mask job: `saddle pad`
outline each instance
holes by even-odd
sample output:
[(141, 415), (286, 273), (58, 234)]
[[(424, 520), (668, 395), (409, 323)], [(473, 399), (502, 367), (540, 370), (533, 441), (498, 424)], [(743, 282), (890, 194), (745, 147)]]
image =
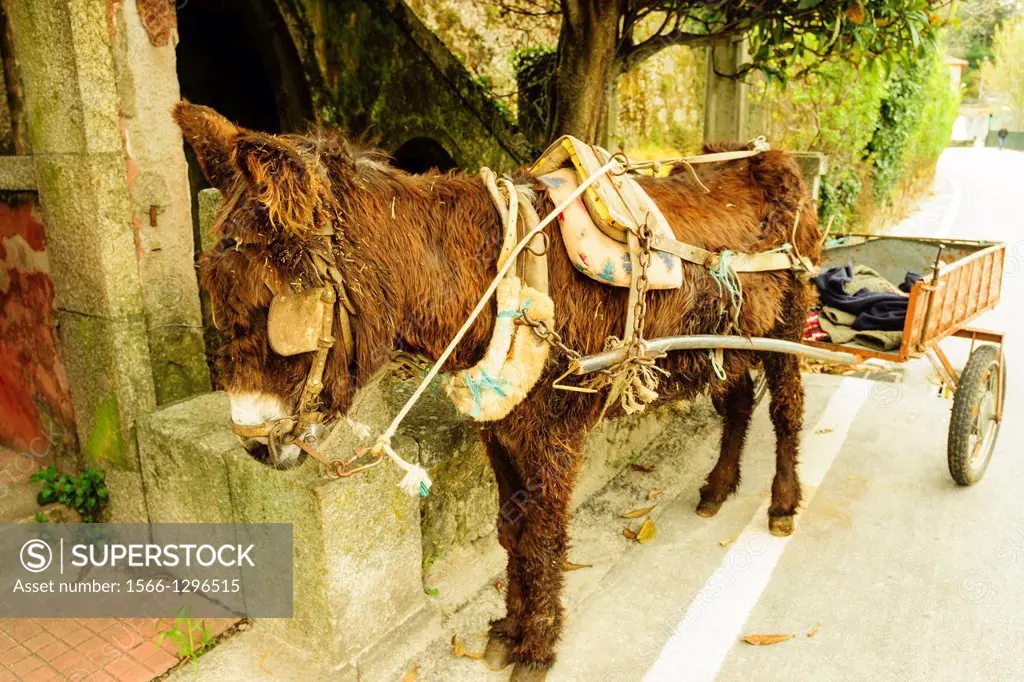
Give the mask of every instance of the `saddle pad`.
[[(584, 193), (584, 201), (596, 225), (606, 234), (617, 241), (625, 243), (627, 231), (634, 231), (644, 222), (660, 224), (669, 237), (673, 237), (661, 212), (631, 176), (613, 171), (598, 178)], [(535, 176), (544, 175), (570, 165), (576, 169), (580, 181), (595, 173), (613, 157), (608, 151), (600, 147), (587, 144), (572, 136), (563, 136), (550, 146), (532, 166), (531, 171)]]
[[(571, 261), (579, 271), (596, 280), (612, 286), (629, 287), (631, 282), (631, 262), (628, 246), (609, 236), (597, 226), (583, 201), (579, 198), (558, 216), (562, 236)], [(648, 272), (649, 289), (675, 289), (681, 287), (682, 277), (681, 259), (677, 256), (655, 249)], [(571, 194), (578, 186), (576, 170), (565, 168), (541, 176), (537, 179), (545, 186), (554, 204), (558, 204)], [(667, 237), (674, 237), (662, 215), (661, 221), (653, 220), (651, 224), (655, 235), (667, 233)], [(654, 200), (647, 199), (652, 205)]]

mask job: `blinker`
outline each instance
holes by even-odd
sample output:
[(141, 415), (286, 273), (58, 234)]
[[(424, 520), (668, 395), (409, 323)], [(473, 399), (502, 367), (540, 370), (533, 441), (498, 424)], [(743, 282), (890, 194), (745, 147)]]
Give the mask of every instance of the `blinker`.
[(333, 303), (326, 301), (325, 289), (317, 288), (298, 293), (287, 292), (275, 295), (270, 304), (267, 321), (268, 329), (268, 338), (272, 351), (285, 357), (318, 350), (320, 338), (323, 333), (325, 317)]

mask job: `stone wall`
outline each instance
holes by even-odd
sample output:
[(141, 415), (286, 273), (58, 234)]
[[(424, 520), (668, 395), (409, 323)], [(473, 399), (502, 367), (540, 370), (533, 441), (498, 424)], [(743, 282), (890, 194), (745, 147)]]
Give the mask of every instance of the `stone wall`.
[(524, 139), (513, 133), (511, 124), (482, 87), (475, 83), (465, 67), (401, 0), (275, 0), (292, 35), (312, 98), (314, 114), (321, 124), (340, 128), (354, 135), (364, 134), (392, 153), (410, 139), (425, 137), (439, 142), (461, 168), (474, 169), (484, 164), (504, 171), (524, 163), (529, 155)]

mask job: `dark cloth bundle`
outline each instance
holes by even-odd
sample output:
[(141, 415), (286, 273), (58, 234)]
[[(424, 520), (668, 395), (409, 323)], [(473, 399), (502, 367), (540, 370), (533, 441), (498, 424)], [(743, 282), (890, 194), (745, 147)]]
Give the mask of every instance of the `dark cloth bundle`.
[(834, 308), (856, 316), (851, 327), (855, 330), (903, 331), (909, 298), (906, 294), (921, 277), (914, 273), (908, 273), (898, 289), (871, 269), (860, 265), (855, 271), (851, 263), (845, 266), (830, 269), (823, 272), (815, 279), (823, 306)]

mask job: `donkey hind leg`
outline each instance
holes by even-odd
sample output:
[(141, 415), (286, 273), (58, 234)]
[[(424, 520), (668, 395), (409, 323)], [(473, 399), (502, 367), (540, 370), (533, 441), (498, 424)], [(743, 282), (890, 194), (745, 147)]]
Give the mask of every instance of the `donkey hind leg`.
[(723, 420), (723, 426), (719, 457), (705, 484), (700, 491), (700, 501), (697, 507), (697, 514), (703, 517), (713, 517), (717, 513), (727, 497), (737, 489), (740, 481), (740, 460), (752, 413), (755, 407), (753, 382), (748, 372), (744, 373), (731, 381), (724, 393), (713, 396), (712, 400), (715, 408)]
[(797, 469), (799, 442), (804, 410), (804, 393), (799, 368), (799, 361), (795, 355), (776, 353), (766, 353), (764, 359), (765, 373), (771, 397), (770, 404), (770, 413), (776, 436), (776, 473), (773, 481), (771, 504), (769, 508), (769, 531), (777, 536), (788, 536), (795, 530), (794, 516), (801, 499), (801, 492)]
[(508, 554), (506, 584), (506, 616), (492, 622), (483, 661), (493, 670), (501, 670), (513, 662), (513, 650), (520, 640), (521, 624), (525, 603), (523, 576), (517, 546), (522, 531), (523, 519), (527, 509), (528, 497), (513, 461), (506, 449), (486, 430), (481, 433), (498, 483), (499, 499), (499, 509), (497, 521), (499, 542)]

